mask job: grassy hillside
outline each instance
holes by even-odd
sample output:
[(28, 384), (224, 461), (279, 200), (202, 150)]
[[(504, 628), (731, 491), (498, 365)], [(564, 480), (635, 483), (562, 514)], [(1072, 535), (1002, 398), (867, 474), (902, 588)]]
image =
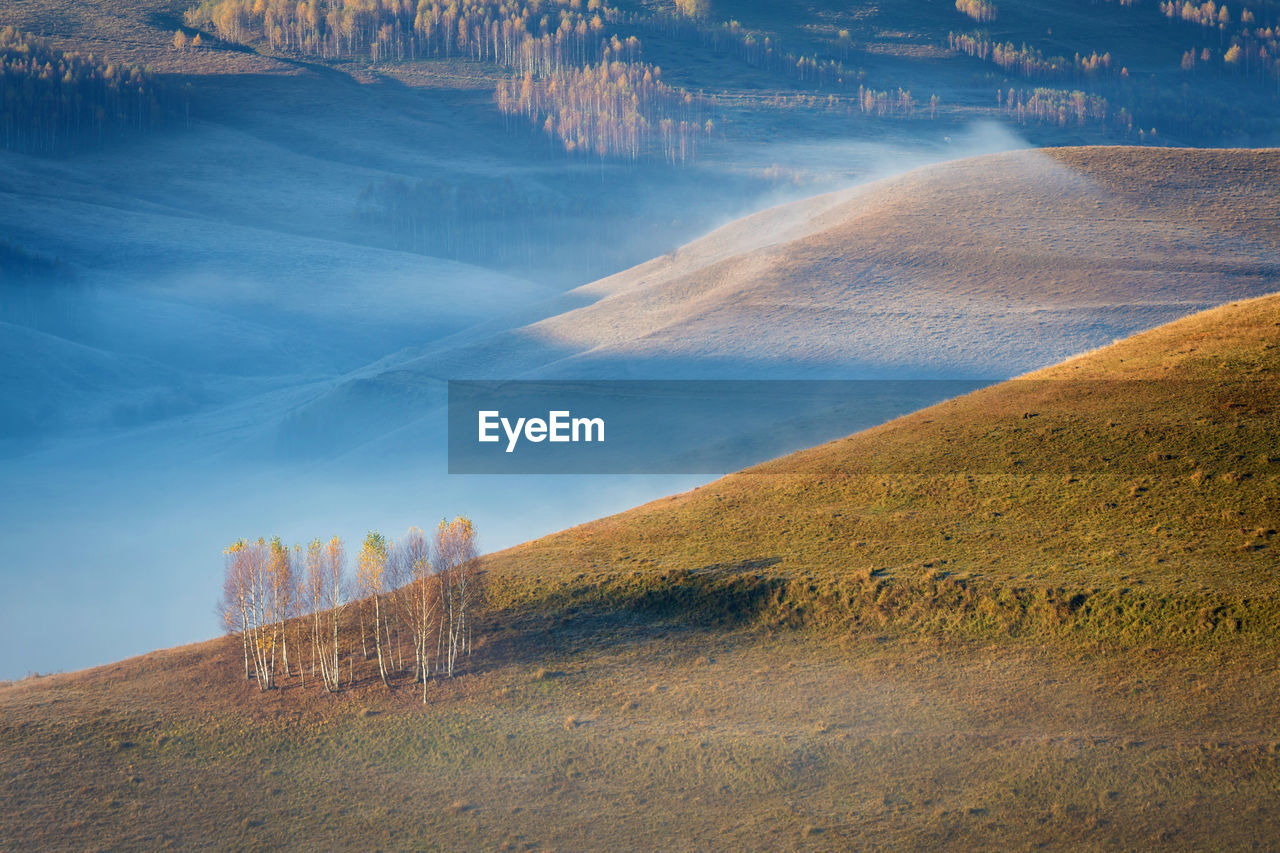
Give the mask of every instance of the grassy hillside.
[(1253, 846), (1275, 836), (1274, 788), (1280, 778), (1280, 669), (1274, 660), (1275, 530), (1280, 461), (1275, 452), (1280, 296), (1224, 306), (866, 432), (743, 472), (699, 489), (488, 557), (491, 590), (485, 639), (462, 677), (436, 684), (426, 709), (408, 687), (387, 692), (362, 662), (356, 687), (331, 698), (292, 679), (267, 696), (240, 679), (237, 645), (226, 640), (166, 651), (81, 673), (33, 678), (0, 687), (0, 845), (82, 850), (86, 846), (583, 849), (616, 847), (822, 849), (919, 847), (1108, 849)]
[(1280, 507), (1280, 456), (1274, 444), (1280, 419), (1280, 297), (1270, 296), (1197, 314), (1041, 371), (944, 403), (860, 434), (738, 473), (702, 488), (496, 554), (489, 564), (514, 598), (613, 595), (696, 600), (700, 589), (755, 602), (783, 620), (832, 620), (846, 624), (897, 622), (979, 631), (1083, 631), (1108, 639), (1151, 639), (1239, 630), (1264, 640), (1280, 628), (1274, 527)]

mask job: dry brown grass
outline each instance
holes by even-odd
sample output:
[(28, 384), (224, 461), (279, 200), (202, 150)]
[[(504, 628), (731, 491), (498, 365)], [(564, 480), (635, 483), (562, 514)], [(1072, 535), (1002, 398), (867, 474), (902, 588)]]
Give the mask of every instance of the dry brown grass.
[[(1270, 544), (1248, 557), (1237, 552), (1242, 529), (1269, 528), (1280, 500), (1280, 470), (1271, 451), (1280, 421), (1280, 297), (1266, 297), (1205, 312), (1034, 374), (923, 410), (869, 431), (734, 474), (701, 488), (510, 549), (487, 559), (496, 586), (519, 599), (530, 581), (547, 601), (607, 582), (641, 596), (651, 580), (688, 586), (713, 575), (728, 590), (750, 591), (753, 581), (804, 579), (820, 587), (880, 588), (889, 582), (963, 581), (969, 589), (1077, 590), (1090, 595), (1128, 588), (1170, 607), (1183, 593), (1266, 604), (1277, 591)], [(638, 555), (649, 568), (631, 566)]]
[[(268, 697), (236, 679), (235, 647), (222, 642), (159, 653), (99, 670), (0, 687), (0, 771), (7, 808), (0, 820), (0, 841), (7, 847), (294, 847), (419, 849), (426, 846), (605, 849), (624, 847), (779, 849), (803, 841), (809, 850), (866, 846), (1020, 846), (1149, 847), (1163, 840), (1186, 846), (1232, 846), (1267, 837), (1274, 828), (1266, 803), (1280, 763), (1276, 708), (1280, 674), (1272, 661), (1225, 652), (1170, 656), (1159, 648), (1087, 655), (1014, 643), (981, 644), (784, 634), (770, 641), (750, 632), (694, 632), (669, 622), (567, 623), (540, 655), (564, 671), (562, 679), (531, 683), (509, 645), (530, 639), (529, 624), (503, 624), (471, 673), (437, 690), (431, 707), (418, 706), (410, 689), (388, 695), (374, 683), (334, 699), (290, 684)], [(643, 685), (660, 681), (669, 689), (650, 694)]]

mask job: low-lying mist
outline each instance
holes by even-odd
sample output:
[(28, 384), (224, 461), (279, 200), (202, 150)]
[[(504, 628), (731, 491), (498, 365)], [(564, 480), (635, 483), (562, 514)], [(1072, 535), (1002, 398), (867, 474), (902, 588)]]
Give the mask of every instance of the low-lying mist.
[[(693, 168), (541, 165), (537, 183), (558, 193), (565, 209), (611, 218), (608, 253), (592, 248), (600, 229), (567, 229), (556, 246), (542, 224), (485, 211), (504, 247), (491, 265), (477, 243), (448, 252), (447, 235), (413, 246), (391, 233), (359, 245), (272, 230), (234, 211), (237, 191), (221, 167), (210, 173), (230, 199), (222, 219), (191, 224), (140, 204), (124, 221), (91, 204), (60, 208), (56, 184), (41, 198), (12, 194), (0, 224), (77, 276), (76, 299), (4, 312), (4, 348), (0, 528), (7, 554), (1, 570), (8, 592), (0, 609), (0, 677), (80, 667), (216, 634), (221, 549), (238, 537), (279, 536), (292, 543), (335, 534), (353, 541), (375, 528), (393, 535), (459, 512), (475, 518), (485, 549), (499, 548), (707, 481), (708, 476), (448, 476), (445, 472), (441, 407), (384, 437), (365, 433), (370, 412), (403, 408), (414, 384), (389, 384), (339, 398), (309, 428), (339, 439), (319, 448), (300, 445), (281, 425), (360, 375), (378, 376), (408, 353), (442, 368), (420, 392), (429, 396), (457, 373), (503, 378), (528, 373), (530, 362), (490, 349), (481, 365), (451, 357), (476, 339), (565, 310), (555, 293), (583, 281), (581, 275), (671, 249), (746, 213), (930, 162), (1018, 147), (1022, 141), (996, 126), (975, 126), (944, 137), (897, 145), (835, 139), (783, 146), (728, 144)], [(363, 186), (418, 186), (406, 177), (365, 179)], [(719, 189), (685, 205), (681, 195), (719, 180)], [(542, 274), (518, 275), (525, 259), (545, 258)], [(333, 215), (349, 219), (377, 190)], [(91, 183), (102, 166), (90, 164), (74, 180)], [(22, 172), (25, 160), (5, 154), (4, 169)], [(424, 257), (422, 249), (456, 255), (451, 262)], [(533, 187), (515, 170), (509, 186)], [(544, 273), (563, 255), (559, 278)], [(466, 235), (467, 223), (459, 218), (451, 234)], [(140, 187), (139, 195), (161, 193), (165, 187)], [(72, 229), (54, 226), (66, 210)], [(574, 177), (557, 183), (557, 167)], [(593, 188), (614, 201), (590, 199)]]

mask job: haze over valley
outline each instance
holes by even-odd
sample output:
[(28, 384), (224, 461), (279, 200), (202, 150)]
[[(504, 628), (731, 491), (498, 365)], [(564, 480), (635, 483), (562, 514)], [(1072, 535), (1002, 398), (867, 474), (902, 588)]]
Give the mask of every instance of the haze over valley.
[[(1280, 3), (915, 0), (893, 4), (726, 0), (306, 0), (15, 0), (0, 10), (0, 709), (1, 847), (163, 846), (549, 849), (1246, 847), (1274, 838), (1277, 459), (1274, 446), (1280, 223)], [(640, 474), (449, 474), (449, 382), (697, 381), (683, 421), (651, 425), (639, 446), (700, 457)], [(802, 410), (800, 390), (758, 403), (758, 421), (734, 416), (729, 381), (850, 381), (824, 411)], [(666, 436), (705, 432), (693, 450)]]

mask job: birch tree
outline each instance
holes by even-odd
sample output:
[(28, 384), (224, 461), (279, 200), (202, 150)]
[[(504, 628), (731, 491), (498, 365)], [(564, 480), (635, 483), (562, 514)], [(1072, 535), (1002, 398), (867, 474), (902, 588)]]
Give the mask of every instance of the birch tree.
[(294, 569), (291, 551), (278, 536), (272, 538), (269, 544), (266, 585), (271, 623), (272, 647), (279, 641), (282, 665), (287, 678), (290, 674), (288, 651), (288, 622), (294, 611)]
[(437, 637), (437, 629), (441, 612), (440, 579), (434, 570), (428, 540), (421, 529), (414, 527), (409, 530), (394, 550), (392, 560), (398, 578), (404, 578), (397, 594), (412, 636), (415, 657), (414, 680), (422, 685), (422, 702), (426, 704), (431, 661), (430, 652), (432, 640)]
[(224, 614), (228, 614), (230, 625), (240, 631), (245, 652), (247, 677), (249, 670), (249, 659), (252, 658), (252, 673), (262, 691), (274, 687), (274, 674), (277, 625), (275, 615), (275, 598), (270, 578), (271, 574), (267, 543), (262, 539), (252, 543), (242, 539), (229, 546), (225, 553)]
[(340, 685), (340, 622), (345, 603), (346, 571), (346, 560), (345, 547), (342, 539), (336, 536), (327, 543), (324, 553), (324, 565), (326, 589), (326, 604), (331, 642), (327, 650), (331, 658), (332, 689), (337, 690)]
[(244, 676), (247, 681), (252, 678), (250, 663), (248, 619), (248, 602), (249, 586), (247, 577), (245, 560), (242, 551), (244, 540), (239, 540), (224, 550), (224, 570), (223, 595), (218, 607), (226, 630), (230, 634), (237, 634), (241, 637), (243, 656)]
[(310, 615), (313, 666), (318, 663), (319, 671), (325, 689), (332, 693), (340, 687), (339, 627), (344, 601), (345, 552), (341, 538), (334, 537), (326, 544), (315, 538), (306, 548), (306, 593)]
[(388, 686), (387, 668), (384, 655), (382, 607), (381, 602), (384, 586), (388, 552), (387, 539), (376, 531), (370, 531), (366, 536), (358, 557), (357, 580), (361, 594), (372, 599), (374, 611), (374, 636), (380, 676), (384, 686)]
[(450, 521), (441, 520), (437, 528), (435, 538), (435, 552), (443, 610), (437, 635), (437, 670), (441, 667), (440, 654), (442, 645), (444, 671), (450, 678), (454, 674), (458, 657), (463, 653), (470, 654), (472, 631), (470, 621), (471, 611), (478, 589), (478, 580), (476, 563), (477, 550), (474, 526), (468, 517), (459, 516)]

